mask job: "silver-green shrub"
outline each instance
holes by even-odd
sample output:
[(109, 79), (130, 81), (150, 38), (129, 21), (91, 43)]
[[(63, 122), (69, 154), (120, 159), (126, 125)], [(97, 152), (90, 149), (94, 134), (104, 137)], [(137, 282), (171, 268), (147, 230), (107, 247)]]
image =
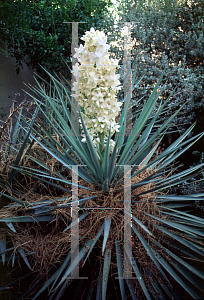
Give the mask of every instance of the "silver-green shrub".
[[(191, 6), (187, 4), (187, 0), (179, 5), (177, 1), (169, 2), (163, 0), (163, 6), (156, 5), (152, 0), (147, 6), (146, 1), (135, 1), (135, 3), (129, 4), (129, 11), (123, 20), (133, 23), (132, 37), (134, 38), (134, 43), (132, 51), (136, 59), (133, 68), (137, 69), (139, 79), (145, 73), (141, 86), (135, 95), (135, 99), (142, 98), (147, 99), (154, 87), (155, 83), (161, 74), (163, 69), (166, 68), (165, 77), (163, 81), (165, 85), (165, 93), (167, 97), (176, 88), (174, 99), (172, 97), (171, 109), (185, 102), (187, 102), (183, 110), (183, 114), (174, 121), (178, 124), (188, 124), (195, 120), (199, 122), (199, 116), (204, 109), (204, 98), (203, 94), (204, 78), (204, 5), (203, 1), (197, 0), (191, 1)], [(169, 109), (169, 114), (173, 111)]]

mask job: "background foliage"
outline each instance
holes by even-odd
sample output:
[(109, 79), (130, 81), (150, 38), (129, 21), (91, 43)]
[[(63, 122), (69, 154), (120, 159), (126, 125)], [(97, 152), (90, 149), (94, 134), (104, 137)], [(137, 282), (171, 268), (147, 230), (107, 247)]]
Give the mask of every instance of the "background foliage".
[[(181, 132), (195, 121), (197, 124), (193, 133), (201, 132), (204, 127), (203, 112), (204, 114), (204, 99), (203, 95), (204, 81), (204, 2), (199, 0), (185, 1), (142, 1), (138, 0), (136, 1), (127, 1), (124, 9), (126, 12), (123, 16), (123, 21), (133, 22), (132, 37), (134, 41), (132, 52), (136, 59), (133, 68), (137, 69), (138, 78), (144, 75), (143, 80), (133, 97), (133, 99), (143, 98), (143, 102), (147, 100), (164, 68), (166, 68), (164, 79), (162, 84), (164, 88), (163, 96), (168, 97), (171, 91), (175, 91), (175, 95), (172, 99), (167, 114), (172, 114), (172, 108), (173, 111), (183, 103), (186, 102), (181, 114), (174, 120)], [(201, 158), (203, 150), (203, 139), (200, 143), (187, 153), (184, 159), (189, 163), (197, 161)], [(191, 152), (199, 150), (201, 155), (194, 156)]]
[(80, 36), (94, 24), (99, 24), (105, 17), (108, 7), (112, 5), (110, 0), (89, 0), (85, 1), (81, 0), (62, 0), (58, 1), (48, 0), (37, 0), (33, 1), (21, 0), (12, 1), (14, 0), (0, 1), (0, 41), (7, 44), (9, 54), (16, 59), (16, 71), (18, 74), (22, 66), (22, 61), (26, 61), (27, 65), (37, 69), (38, 73), (42, 71), (39, 67), (38, 63), (50, 71), (53, 70), (68, 76), (67, 68), (62, 59), (70, 61), (71, 51), (72, 26), (62, 22), (86, 22), (79, 24), (79, 34)]
[(133, 6), (129, 7), (129, 12), (125, 18), (128, 21), (135, 21), (132, 37), (135, 39), (134, 49), (137, 59), (136, 67), (140, 78), (146, 70), (146, 74), (143, 80), (143, 85), (136, 96), (147, 98), (148, 94), (152, 91), (156, 78), (158, 78), (164, 68), (166, 68), (165, 79), (167, 81), (165, 90), (167, 94), (175, 88), (177, 93), (174, 99), (175, 104), (187, 101), (184, 111), (183, 117), (178, 120), (179, 123), (192, 123), (196, 118), (203, 108), (204, 100), (203, 96), (204, 78), (204, 39), (203, 35), (204, 29), (204, 5), (203, 1), (195, 0), (190, 3), (186, 1), (182, 3), (175, 1), (171, 2), (167, 1), (159, 1), (156, 7), (154, 0), (150, 5), (143, 1), (137, 1)]

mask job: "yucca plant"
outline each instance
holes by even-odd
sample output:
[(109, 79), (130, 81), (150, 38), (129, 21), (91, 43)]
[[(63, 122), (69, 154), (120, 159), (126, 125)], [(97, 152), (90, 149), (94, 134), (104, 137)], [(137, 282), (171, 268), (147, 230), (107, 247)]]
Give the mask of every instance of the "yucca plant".
[[(30, 269), (36, 269), (49, 274), (41, 288), (35, 289), (44, 281), (45, 275), (32, 285), (21, 299), (32, 295), (32, 299), (40, 299), (44, 294), (47, 299), (61, 299), (64, 292), (72, 293), (74, 299), (110, 299), (110, 277), (117, 281), (120, 292), (119, 299), (179, 299), (179, 293), (174, 287), (175, 283), (193, 299), (202, 299), (204, 292), (202, 285), (204, 273), (194, 267), (191, 261), (195, 260), (203, 263), (204, 250), (203, 239), (203, 219), (187, 212), (195, 201), (204, 200), (204, 193), (182, 196), (169, 193), (170, 188), (184, 182), (188, 183), (192, 176), (198, 173), (203, 164), (179, 172), (174, 162), (201, 137), (204, 133), (185, 139), (193, 129), (193, 125), (168, 147), (162, 152), (157, 151), (161, 142), (166, 133), (170, 131), (175, 116), (181, 111), (182, 107), (166, 120), (165, 116), (166, 106), (172, 96), (162, 101), (160, 87), (162, 77), (160, 78), (147, 102), (141, 107), (139, 99), (132, 116), (133, 125), (130, 127), (127, 119), (128, 109), (131, 105), (131, 91), (126, 96), (121, 113), (118, 126), (112, 131), (112, 119), (104, 125), (106, 133), (92, 130), (89, 122), (98, 117), (96, 108), (94, 116), (87, 113), (81, 95), (87, 96), (86, 101), (90, 101), (86, 93), (86, 86), (80, 86), (80, 76), (78, 83), (80, 109), (79, 114), (80, 120), (78, 130), (72, 118), (72, 114), (78, 115), (71, 101), (70, 91), (66, 84), (65, 79), (61, 80), (50, 75), (49, 90), (37, 81), (38, 87), (30, 88), (38, 95), (34, 98), (36, 106), (35, 122), (30, 122), (28, 118), (21, 116), (24, 122), (20, 126), (31, 144), (29, 154), (25, 153), (23, 165), (19, 165), (19, 161), (11, 165), (10, 178), (18, 174), (15, 181), (8, 180), (2, 187), (5, 189), (4, 196), (17, 203), (5, 206), (0, 212), (1, 222), (9, 226), (8, 230), (4, 229), (4, 237), (8, 232), (15, 247), (6, 249), (6, 239), (0, 242), (2, 258), (4, 262), (6, 253), (11, 253), (13, 265), (15, 261), (15, 253), (17, 249)], [(100, 38), (100, 46), (104, 45), (104, 35), (91, 30), (85, 34), (95, 42)], [(135, 70), (132, 81), (133, 90), (137, 87)], [(102, 71), (99, 78), (99, 87), (104, 75)], [(85, 59), (87, 54), (79, 48)], [(88, 269), (90, 259), (94, 261)], [(93, 63), (92, 68), (97, 68), (97, 64)], [(97, 124), (105, 122), (103, 118)], [(104, 103), (107, 97), (105, 93)], [(126, 131), (128, 125), (130, 130)]]

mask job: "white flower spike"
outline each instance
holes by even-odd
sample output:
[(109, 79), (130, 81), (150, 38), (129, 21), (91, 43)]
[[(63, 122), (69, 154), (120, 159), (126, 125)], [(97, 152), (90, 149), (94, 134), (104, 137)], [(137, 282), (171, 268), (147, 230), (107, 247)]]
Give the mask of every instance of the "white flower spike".
[[(119, 126), (114, 119), (118, 116), (122, 103), (117, 102), (116, 94), (121, 88), (119, 78), (120, 76), (116, 74), (116, 68), (118, 65), (118, 60), (109, 58), (108, 50), (110, 47), (107, 43), (107, 38), (104, 32), (92, 28), (80, 39), (86, 42), (84, 46), (80, 45), (79, 48), (75, 48), (76, 52), (74, 57), (78, 58), (79, 63), (74, 66), (72, 71), (77, 80), (77, 84), (73, 85), (73, 91), (75, 91), (80, 106), (83, 110), (82, 115), (86, 126), (94, 144), (99, 146), (102, 141), (100, 138), (102, 133), (104, 145), (106, 144), (111, 124), (111, 135), (119, 131)], [(112, 151), (114, 146), (114, 142), (111, 138), (110, 145), (110, 151)], [(81, 142), (86, 142), (86, 137), (84, 136)]]

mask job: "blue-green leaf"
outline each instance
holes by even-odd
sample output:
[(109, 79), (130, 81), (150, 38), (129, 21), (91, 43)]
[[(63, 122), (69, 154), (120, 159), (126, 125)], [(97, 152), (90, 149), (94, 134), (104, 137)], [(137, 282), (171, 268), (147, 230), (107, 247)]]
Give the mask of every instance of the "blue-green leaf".
[(102, 300), (106, 300), (106, 296), (108, 280), (110, 266), (111, 256), (111, 250), (106, 249), (104, 261), (103, 271), (102, 288)]
[(131, 255), (130, 252), (130, 250), (125, 247), (124, 247), (129, 259), (134, 271), (138, 281), (139, 281), (139, 283), (145, 295), (147, 300), (151, 300), (151, 298), (148, 291), (146, 286), (144, 282), (140, 272), (134, 259)]
[(68, 277), (71, 273), (76, 267), (83, 258), (86, 252), (87, 252), (87, 248), (89, 248), (91, 246), (92, 242), (92, 240), (88, 240), (81, 250), (80, 249), (79, 255), (75, 257), (74, 261), (69, 265), (63, 276), (61, 280), (57, 286), (56, 288), (58, 288), (62, 283), (68, 279)]
[(105, 218), (104, 231), (104, 236), (102, 250), (102, 255), (104, 254), (105, 248), (109, 234), (111, 223), (111, 218), (107, 219), (108, 218)]
[(144, 224), (133, 215), (132, 216), (129, 212), (125, 211), (124, 211), (127, 215), (131, 216), (134, 221), (143, 229), (151, 236), (153, 235)]
[(3, 242), (0, 237), (0, 251), (2, 252), (1, 256), (2, 254), (2, 261), (4, 265), (5, 261), (5, 252), (4, 252), (6, 249), (6, 235), (3, 240)]
[(98, 176), (98, 179), (100, 179), (102, 183), (103, 180), (103, 177), (101, 171), (101, 169), (99, 163), (99, 159), (98, 159), (96, 151), (92, 141), (88, 133), (87, 129), (85, 125), (82, 116), (81, 118), (82, 124), (85, 134), (88, 148), (89, 148), (90, 153), (90, 157), (92, 161), (94, 166), (95, 166), (96, 172)]
[(26, 264), (31, 271), (32, 269), (27, 258), (25, 253), (23, 249), (24, 248), (18, 247), (18, 251), (21, 255)]
[(20, 216), (18, 217), (12, 217), (4, 219), (0, 219), (0, 222), (45, 222), (54, 221), (52, 220), (57, 219), (53, 216), (37, 216), (33, 217), (27, 216)]
[(104, 222), (98, 232), (94, 240), (91, 245), (86, 257), (83, 264), (84, 265), (91, 252), (97, 241), (101, 235), (103, 231), (105, 222)]
[(16, 230), (11, 222), (5, 222), (8, 227), (14, 232), (16, 232)]
[(161, 257), (157, 252), (156, 254), (156, 258), (157, 258), (159, 262), (162, 266), (172, 277), (173, 278), (194, 298), (192, 299), (199, 299), (199, 296), (182, 280), (170, 266), (165, 260), (163, 257)]
[(126, 282), (129, 290), (132, 298), (133, 300), (137, 300), (136, 294), (135, 293), (135, 289), (131, 280), (132, 279), (126, 279)]
[(159, 230), (176, 240), (178, 241), (190, 249), (203, 256), (204, 256), (204, 251), (199, 250), (196, 246), (194, 243), (194, 245), (189, 242), (185, 239), (184, 239), (178, 235), (173, 233), (162, 227), (158, 226), (156, 226)]
[(164, 279), (168, 282), (168, 280), (165, 274), (159, 264), (156, 258), (155, 257), (154, 253), (152, 251), (147, 242), (140, 233), (135, 227), (136, 226), (132, 225), (133, 230), (137, 236), (140, 240), (142, 244), (147, 252), (147, 253), (150, 257), (154, 263), (156, 267), (157, 267)]
[(65, 229), (62, 231), (64, 232), (69, 229), (76, 224), (86, 217), (88, 214), (87, 210), (85, 213), (81, 215), (78, 219), (73, 222)]
[(111, 127), (110, 125), (109, 133), (105, 149), (104, 156), (102, 162), (102, 166), (101, 166), (104, 178), (104, 180), (106, 180), (108, 175), (109, 160), (110, 150), (110, 145), (111, 131)]
[(122, 258), (119, 242), (118, 240), (115, 240), (116, 256), (117, 262), (117, 266), (119, 281), (120, 289), (122, 300), (125, 300), (126, 298), (124, 283), (123, 275)]

